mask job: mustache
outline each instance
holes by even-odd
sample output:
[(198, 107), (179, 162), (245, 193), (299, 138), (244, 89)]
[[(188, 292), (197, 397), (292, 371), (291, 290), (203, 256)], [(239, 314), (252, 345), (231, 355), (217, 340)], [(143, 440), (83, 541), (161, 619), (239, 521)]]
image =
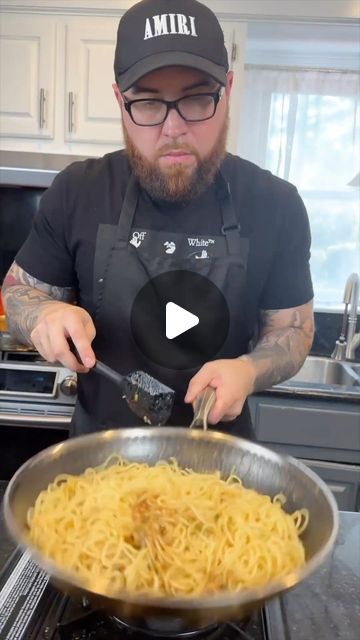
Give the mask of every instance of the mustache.
[(199, 160), (199, 156), (197, 150), (190, 145), (185, 143), (178, 143), (168, 143), (162, 146), (156, 154), (156, 159), (160, 158), (161, 156), (165, 155), (170, 152), (177, 151), (184, 151), (189, 153), (193, 155)]

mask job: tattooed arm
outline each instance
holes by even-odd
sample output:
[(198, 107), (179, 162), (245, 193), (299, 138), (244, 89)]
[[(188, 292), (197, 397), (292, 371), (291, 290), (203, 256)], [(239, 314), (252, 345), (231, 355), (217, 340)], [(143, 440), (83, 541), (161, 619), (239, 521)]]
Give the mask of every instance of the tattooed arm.
[(10, 332), (14, 337), (22, 343), (32, 345), (31, 334), (35, 326), (40, 312), (47, 306), (55, 301), (70, 303), (75, 302), (75, 293), (74, 289), (67, 287), (63, 288), (47, 284), (33, 277), (25, 271), (14, 262), (10, 268), (4, 280), (2, 287), (2, 295), (6, 312)]
[(254, 392), (268, 388), (295, 375), (302, 365), (311, 348), (314, 334), (313, 304), (311, 300), (306, 304), (290, 309), (261, 311), (261, 328), (259, 340), (253, 352), (247, 356), (242, 358), (249, 361), (253, 364), (255, 376), (253, 386)]
[(310, 350), (313, 338), (313, 307), (312, 301), (295, 308), (261, 312), (262, 325), (259, 339), (255, 349), (249, 354), (238, 358), (208, 362), (200, 370), (191, 380), (184, 401), (193, 404), (195, 400), (208, 385), (216, 389), (216, 402), (209, 416), (209, 420), (213, 425), (222, 420), (231, 420), (240, 414), (247, 396), (253, 393), (270, 387), (294, 375), (300, 368)]
[(95, 329), (91, 318), (87, 312), (80, 307), (74, 306), (75, 298), (75, 290), (70, 287), (58, 287), (43, 282), (30, 275), (14, 262), (7, 274), (2, 286), (2, 295), (10, 332), (19, 342), (29, 345), (34, 345), (41, 355), (49, 362), (59, 361), (66, 366), (76, 371), (83, 371), (87, 369), (80, 365), (70, 351), (67, 341), (68, 336), (72, 338), (84, 363), (91, 367), (94, 363), (95, 359), (91, 346), (91, 342), (95, 335)]

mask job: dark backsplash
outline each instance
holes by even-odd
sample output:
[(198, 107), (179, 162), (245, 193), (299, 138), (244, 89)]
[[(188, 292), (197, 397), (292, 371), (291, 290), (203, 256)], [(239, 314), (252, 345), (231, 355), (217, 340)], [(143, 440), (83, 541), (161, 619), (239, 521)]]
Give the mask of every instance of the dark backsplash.
[(33, 219), (39, 205), (40, 199), (44, 191), (44, 188), (2, 186), (0, 188), (0, 287), (7, 272), (17, 253), (29, 234)]
[[(343, 314), (337, 313), (315, 312), (315, 335), (313, 345), (311, 351), (311, 355), (322, 356), (330, 356), (334, 348), (336, 340), (339, 338), (342, 326)], [(356, 349), (356, 361), (360, 361), (360, 349)], [(356, 331), (360, 330), (359, 323)]]

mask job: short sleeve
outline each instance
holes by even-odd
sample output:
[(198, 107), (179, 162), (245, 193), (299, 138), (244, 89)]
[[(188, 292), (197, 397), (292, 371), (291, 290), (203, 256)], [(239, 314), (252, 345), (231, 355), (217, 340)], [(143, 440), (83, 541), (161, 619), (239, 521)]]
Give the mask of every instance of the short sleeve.
[(15, 259), (19, 266), (34, 277), (48, 284), (63, 287), (75, 286), (76, 280), (71, 252), (67, 242), (65, 229), (70, 212), (67, 203), (67, 170), (57, 175), (51, 186), (45, 191), (41, 198), (39, 208), (35, 216), (30, 233)]
[(280, 225), (277, 245), (266, 282), (261, 293), (260, 304), (260, 309), (277, 309), (292, 308), (309, 302), (313, 297), (313, 290), (310, 269), (310, 255), (311, 235), (307, 212), (303, 202), (295, 187), (287, 184), (288, 189), (282, 189), (278, 201)]

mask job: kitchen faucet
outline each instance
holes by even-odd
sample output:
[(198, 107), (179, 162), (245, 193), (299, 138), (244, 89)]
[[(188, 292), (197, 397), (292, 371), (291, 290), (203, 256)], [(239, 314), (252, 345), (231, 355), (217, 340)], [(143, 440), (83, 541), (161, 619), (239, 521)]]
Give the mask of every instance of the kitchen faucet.
[[(335, 349), (330, 357), (336, 360), (354, 360), (355, 356), (355, 350), (360, 344), (360, 333), (355, 333), (356, 329), (360, 287), (360, 279), (358, 273), (352, 273), (347, 279), (344, 292), (343, 301), (345, 305), (342, 328), (340, 337), (336, 342)], [(350, 312), (347, 312), (350, 304)]]

